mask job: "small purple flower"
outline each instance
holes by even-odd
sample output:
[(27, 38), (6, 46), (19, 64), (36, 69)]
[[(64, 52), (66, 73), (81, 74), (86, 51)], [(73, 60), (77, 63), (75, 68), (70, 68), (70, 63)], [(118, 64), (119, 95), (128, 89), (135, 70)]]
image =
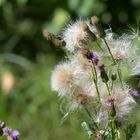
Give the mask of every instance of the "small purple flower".
[(97, 64), (99, 60), (99, 56), (97, 52), (92, 52), (91, 55), (91, 61), (92, 59), (95, 63), (96, 64)]
[(136, 90), (132, 90), (131, 89), (130, 94), (132, 97), (136, 97), (139, 96), (138, 92)]
[(3, 135), (7, 137), (12, 137), (10, 138), (17, 139), (18, 138), (20, 134), (19, 131), (10, 129), (11, 128), (6, 127), (4, 128), (3, 129)]
[(18, 138), (20, 134), (19, 131), (15, 130), (11, 131), (11, 137), (14, 138)]

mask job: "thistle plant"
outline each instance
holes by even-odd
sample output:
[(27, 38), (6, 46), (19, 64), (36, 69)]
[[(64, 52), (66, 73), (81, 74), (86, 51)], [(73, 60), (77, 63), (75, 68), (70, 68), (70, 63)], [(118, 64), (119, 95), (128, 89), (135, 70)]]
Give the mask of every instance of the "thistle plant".
[(138, 48), (134, 44), (134, 40), (139, 40), (139, 37), (137, 33), (125, 34), (118, 36), (113, 33), (111, 29), (104, 30), (100, 21), (95, 15), (89, 20), (79, 20), (75, 22), (68, 25), (61, 36), (57, 36), (49, 32), (46, 28), (43, 32), (44, 37), (53, 42), (57, 46), (64, 51), (66, 56), (64, 61), (57, 65), (52, 72), (51, 80), (51, 84), (52, 90), (58, 92), (58, 97), (66, 103), (65, 107), (67, 111), (64, 118), (69, 114), (78, 110), (79, 112), (85, 110), (90, 119), (91, 120), (83, 120), (81, 115), (81, 125), (90, 138), (98, 140), (122, 140), (122, 136), (125, 133), (126, 140), (130, 140), (132, 136), (136, 129), (136, 124), (128, 123), (128, 118), (131, 113), (133, 108), (137, 106), (135, 98), (139, 95), (137, 89), (135, 89), (129, 84), (128, 79), (133, 76), (139, 74), (140, 70), (139, 57)]

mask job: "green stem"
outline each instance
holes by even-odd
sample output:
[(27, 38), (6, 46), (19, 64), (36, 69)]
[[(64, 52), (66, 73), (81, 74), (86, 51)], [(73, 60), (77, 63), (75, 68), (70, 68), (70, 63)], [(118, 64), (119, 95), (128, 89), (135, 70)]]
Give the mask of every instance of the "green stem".
[[(104, 41), (106, 45), (111, 57), (115, 66), (117, 63), (112, 54), (109, 46), (105, 38), (103, 38)], [(117, 71), (118, 77), (121, 83), (121, 84), (123, 88), (123, 82), (122, 81), (120, 69), (117, 67)]]
[(99, 103), (101, 103), (99, 90), (97, 84), (95, 82), (95, 86), (97, 93), (99, 101)]
[(110, 48), (105, 38), (103, 38), (104, 41), (106, 45), (111, 57), (113, 61), (114, 65), (116, 65), (116, 61), (113, 56), (111, 52)]
[(100, 45), (96, 39), (96, 43), (98, 47), (99, 47), (101, 51), (104, 51)]
[(92, 60), (92, 64), (95, 74), (95, 79), (96, 83), (98, 83), (97, 74), (97, 73), (94, 61), (92, 59), (91, 62)]
[(115, 117), (111, 118), (111, 125), (110, 123), (111, 127), (112, 136), (112, 140), (116, 140), (115, 137), (115, 130), (114, 132), (115, 128), (115, 124), (114, 126), (115, 122), (114, 124), (114, 118)]
[(97, 78), (98, 80), (97, 75), (97, 73), (94, 62), (92, 60), (92, 70), (93, 80), (96, 90), (98, 96), (99, 102), (100, 103), (101, 103), (100, 96), (99, 88), (98, 87), (98, 83)]
[(92, 116), (89, 110), (85, 107), (84, 108), (90, 118), (92, 119)]
[(108, 92), (109, 97), (111, 94), (111, 92), (109, 86), (107, 82), (105, 82)]
[(122, 80), (120, 67), (120, 63), (118, 63), (117, 70), (118, 77), (122, 86), (123, 89), (123, 84)]

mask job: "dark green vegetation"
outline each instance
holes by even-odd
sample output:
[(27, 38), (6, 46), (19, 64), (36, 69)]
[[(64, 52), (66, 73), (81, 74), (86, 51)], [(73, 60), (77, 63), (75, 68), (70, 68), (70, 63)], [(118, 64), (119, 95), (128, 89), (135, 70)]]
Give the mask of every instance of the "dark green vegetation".
[[(0, 95), (0, 119), (4, 121), (13, 128), (17, 128), (21, 133), (21, 139), (32, 140), (40, 139), (41, 140), (84, 140), (88, 138), (83, 131), (78, 120), (72, 116), (66, 120), (64, 124), (60, 125), (61, 120), (63, 116), (59, 109), (61, 103), (58, 99), (55, 93), (51, 93), (50, 82), (50, 77), (51, 71), (57, 62), (58, 62), (63, 58), (62, 51), (55, 47), (42, 36), (42, 29), (47, 28), (55, 34), (60, 33), (61, 29), (67, 24), (70, 19), (75, 19), (78, 17), (89, 17), (93, 15), (98, 15), (104, 24), (105, 28), (109, 28), (108, 23), (116, 31), (128, 29), (127, 25), (132, 25), (137, 26), (137, 22), (140, 22), (140, 0), (0, 0), (0, 80), (1, 84)], [(134, 139), (135, 140), (139, 140), (140, 135), (137, 128)], [(138, 114), (133, 114), (139, 121), (140, 113)], [(5, 80), (7, 84), (3, 84)]]

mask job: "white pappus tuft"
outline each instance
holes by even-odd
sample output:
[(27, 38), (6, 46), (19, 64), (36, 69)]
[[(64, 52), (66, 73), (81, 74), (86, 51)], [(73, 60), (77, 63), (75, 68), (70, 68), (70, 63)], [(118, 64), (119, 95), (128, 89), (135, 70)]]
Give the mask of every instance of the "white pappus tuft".
[(69, 105), (70, 106), (70, 110), (81, 109), (84, 105), (84, 107), (88, 105), (92, 105), (93, 106), (96, 101), (97, 97), (96, 94), (97, 96), (96, 91), (94, 85), (89, 82), (89, 83), (86, 81), (85, 81), (78, 86), (76, 88), (74, 92), (73, 96)]
[(64, 63), (57, 65), (57, 66), (52, 73), (51, 80), (51, 86), (53, 90), (58, 92), (59, 96), (65, 96), (71, 92), (75, 86), (76, 85), (78, 84), (80, 76), (82, 72), (78, 69), (75, 69), (75, 68), (72, 64), (68, 62), (69, 63)]
[(138, 58), (136, 59), (138, 60), (136, 60), (132, 69), (131, 75), (140, 75), (140, 57)]
[(87, 40), (88, 36), (87, 33), (79, 26), (85, 21), (79, 20), (74, 23), (72, 24), (69, 24), (63, 34), (63, 39), (66, 43), (66, 47), (68, 51), (72, 52), (77, 48), (81, 48), (83, 44), (83, 42)]
[[(104, 115), (107, 115), (106, 111), (108, 110), (109, 112), (111, 105), (112, 102), (114, 104), (116, 116), (117, 120), (122, 120), (120, 121), (127, 120), (128, 115), (135, 106), (136, 104), (133, 98), (129, 93), (130, 89), (128, 87), (124, 87), (122, 90), (121, 86), (117, 85), (119, 86), (114, 86), (112, 90), (112, 95), (109, 96), (106, 87), (102, 88), (101, 94), (101, 98), (102, 108), (105, 108), (101, 110), (106, 114)], [(106, 116), (105, 118), (107, 118)]]
[(112, 33), (112, 35), (109, 33), (111, 35), (107, 35), (106, 38), (108, 44), (111, 50), (112, 54), (114, 58), (114, 59), (118, 60), (129, 59), (131, 58), (133, 53), (132, 50), (132, 40), (134, 37), (134, 36), (126, 34), (124, 34), (120, 37), (115, 39), (113, 35)]

